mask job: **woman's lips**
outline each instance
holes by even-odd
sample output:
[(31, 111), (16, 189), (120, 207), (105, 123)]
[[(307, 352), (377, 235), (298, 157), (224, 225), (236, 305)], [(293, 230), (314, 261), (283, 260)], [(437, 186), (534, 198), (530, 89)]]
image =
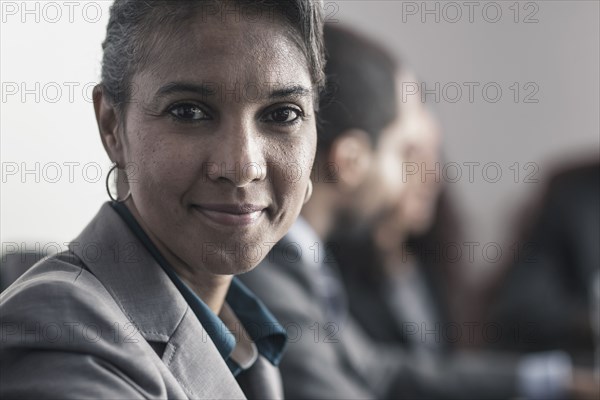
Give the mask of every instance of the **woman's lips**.
[(266, 208), (265, 206), (260, 206), (252, 204), (197, 204), (192, 206), (195, 210), (208, 219), (218, 224), (229, 226), (244, 226), (253, 224), (261, 217)]

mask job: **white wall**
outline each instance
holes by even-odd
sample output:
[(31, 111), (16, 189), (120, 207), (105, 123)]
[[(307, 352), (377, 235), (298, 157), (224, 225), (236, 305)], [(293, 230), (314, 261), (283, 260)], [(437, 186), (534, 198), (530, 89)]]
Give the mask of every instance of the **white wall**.
[[(109, 1), (83, 2), (62, 2), (34, 1), (20, 2), (2, 1), (1, 7), (2, 17), (0, 48), (1, 53), (0, 76), (2, 91), (0, 117), (2, 176), (1, 207), (1, 231), (3, 250), (14, 242), (38, 243), (42, 248), (53, 243), (63, 243), (72, 240), (91, 218), (105, 199), (104, 177), (110, 165), (104, 153), (97, 131), (91, 99), (91, 88), (99, 79), (102, 41), (108, 17)], [(27, 169), (35, 172), (28, 174), (22, 173)], [(96, 179), (97, 172), (103, 174)], [(97, 171), (97, 165), (104, 170)]]
[[(532, 162), (539, 168), (534, 177), (541, 179), (555, 164), (567, 159), (599, 156), (599, 3), (595, 1), (553, 1), (519, 2), (518, 24), (514, 22), (514, 1), (473, 2), (472, 23), (465, 2), (338, 1), (326, 2), (329, 18), (355, 27), (378, 39), (412, 66), (430, 89), (450, 83), (446, 95), (440, 90), (440, 102), (432, 104), (444, 127), (446, 160), (462, 166), (463, 177), (453, 186), (468, 228), (468, 240), (484, 243), (502, 240), (516, 208), (542, 185), (524, 182), (525, 163)], [(0, 114), (2, 177), (1, 206), (1, 243), (39, 242), (40, 246), (72, 240), (107, 198), (104, 187), (104, 178), (109, 166), (98, 136), (90, 97), (91, 85), (99, 79), (101, 48), (110, 2), (20, 2), (2, 1), (1, 62), (2, 99)], [(481, 88), (487, 83), (495, 83), (503, 90), (502, 96), (496, 104), (484, 99)], [(486, 182), (494, 177), (493, 168), (485, 178), (481, 166), (494, 162), (501, 166), (502, 178), (496, 183)], [(522, 87), (529, 82), (539, 89), (534, 105), (522, 102), (529, 91)], [(463, 87), (463, 98), (455, 103), (449, 101), (454, 83)], [(420, 10), (439, 8), (439, 23), (431, 13), (422, 23)], [(469, 103), (466, 82), (478, 82), (473, 102)], [(475, 169), (474, 182), (469, 182), (466, 162), (480, 162)], [(519, 102), (515, 103), (510, 87), (516, 81), (521, 87)], [(516, 162), (520, 163), (521, 172), (518, 183), (514, 183), (514, 171), (508, 168)], [(532, 13), (538, 23), (524, 23), (524, 18)], [(96, 165), (102, 166), (102, 175), (95, 184)], [(491, 23), (498, 8), (503, 12), (497, 23)], [(39, 162), (39, 171), (23, 175), (24, 168), (34, 169)], [(456, 16), (457, 4), (463, 15), (454, 23), (449, 22)], [(57, 164), (62, 177), (56, 180)], [(69, 166), (73, 162), (71, 183)], [(23, 88), (34, 93), (24, 94)]]

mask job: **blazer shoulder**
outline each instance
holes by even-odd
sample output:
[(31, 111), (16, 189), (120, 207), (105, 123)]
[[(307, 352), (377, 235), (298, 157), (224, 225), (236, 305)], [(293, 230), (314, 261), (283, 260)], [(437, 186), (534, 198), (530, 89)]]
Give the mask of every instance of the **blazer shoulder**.
[[(117, 333), (131, 324), (111, 294), (93, 274), (85, 269), (79, 260), (73, 254), (62, 254), (41, 260), (16, 281), (0, 295), (0, 310), (2, 317), (3, 345), (24, 345), (38, 347), (48, 346), (53, 347), (63, 345), (68, 346), (76, 344), (92, 346), (98, 342), (81, 338), (81, 342), (73, 341), (74, 330), (92, 337), (91, 330), (105, 333), (112, 331)], [(52, 340), (55, 335), (57, 340)]]
[(48, 310), (52, 310), (57, 300), (65, 301), (72, 300), (78, 303), (84, 303), (89, 302), (91, 306), (99, 307), (98, 301), (113, 302), (113, 298), (102, 284), (84, 265), (73, 253), (67, 251), (56, 255), (43, 258), (33, 266), (20, 277), (0, 295), (0, 307), (4, 308), (8, 305), (13, 303), (16, 297), (20, 304), (32, 301), (48, 300), (44, 305)]
[[(0, 367), (4, 376), (9, 376), (12, 384), (3, 386), (3, 394), (18, 394), (27, 397), (46, 397), (50, 394), (65, 398), (78, 396), (73, 393), (88, 393), (82, 397), (122, 397), (137, 398), (164, 394), (165, 390), (160, 371), (156, 368), (157, 356), (106, 289), (95, 277), (74, 259), (64, 258), (71, 256), (63, 254), (59, 257), (52, 257), (41, 260), (0, 295), (1, 330)], [(35, 376), (39, 386), (25, 384)]]

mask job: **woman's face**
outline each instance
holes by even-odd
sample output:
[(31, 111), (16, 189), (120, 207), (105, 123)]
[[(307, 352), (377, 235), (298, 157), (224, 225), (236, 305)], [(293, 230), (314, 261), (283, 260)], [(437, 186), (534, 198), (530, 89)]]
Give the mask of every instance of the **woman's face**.
[(414, 123), (406, 132), (405, 142), (406, 160), (417, 168), (414, 174), (406, 174), (406, 189), (404, 193), (399, 199), (397, 217), (400, 224), (405, 227), (408, 233), (417, 235), (425, 232), (431, 226), (440, 189), (439, 174), (434, 172), (440, 170), (440, 154), (441, 139), (439, 129), (433, 115), (421, 105), (414, 116)]
[[(381, 214), (375, 230), (375, 240), (381, 251), (397, 251), (398, 243), (406, 239), (407, 235), (416, 235), (423, 234), (432, 224), (440, 188), (440, 183), (436, 182), (435, 169), (440, 160), (441, 137), (438, 124), (433, 115), (425, 108), (418, 98), (402, 105), (403, 158), (406, 169), (402, 177), (404, 188), (401, 194), (397, 196), (392, 206), (387, 209)], [(412, 167), (408, 174), (408, 166)]]
[(186, 264), (214, 274), (235, 274), (248, 271), (266, 256), (269, 250), (287, 231), (299, 213), (304, 200), (316, 145), (315, 112), (313, 108), (314, 93), (306, 59), (283, 25), (271, 20), (237, 21), (232, 17), (224, 21), (219, 16), (208, 20), (199, 17), (182, 35), (160, 42), (153, 52), (146, 68), (135, 74), (132, 80), (133, 93), (126, 112), (122, 154), (130, 182), (131, 203), (143, 226), (166, 251)]

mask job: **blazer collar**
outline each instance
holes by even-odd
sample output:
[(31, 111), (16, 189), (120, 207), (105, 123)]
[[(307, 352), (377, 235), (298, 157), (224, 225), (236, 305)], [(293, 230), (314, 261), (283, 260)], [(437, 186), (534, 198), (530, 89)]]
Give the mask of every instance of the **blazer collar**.
[(245, 398), (229, 369), (208, 335), (185, 301), (181, 294), (164, 271), (109, 203), (105, 203), (94, 218), (82, 232), (69, 246), (70, 250), (79, 257), (91, 272), (109, 291), (124, 313), (147, 341), (155, 341), (168, 343), (162, 360), (181, 384), (190, 398), (208, 397)]
[(187, 309), (187, 304), (171, 281), (118, 214), (108, 203), (103, 204), (98, 213), (78, 237), (69, 246), (71, 251), (75, 253), (111, 294), (131, 321), (147, 340), (165, 342), (172, 336)]

